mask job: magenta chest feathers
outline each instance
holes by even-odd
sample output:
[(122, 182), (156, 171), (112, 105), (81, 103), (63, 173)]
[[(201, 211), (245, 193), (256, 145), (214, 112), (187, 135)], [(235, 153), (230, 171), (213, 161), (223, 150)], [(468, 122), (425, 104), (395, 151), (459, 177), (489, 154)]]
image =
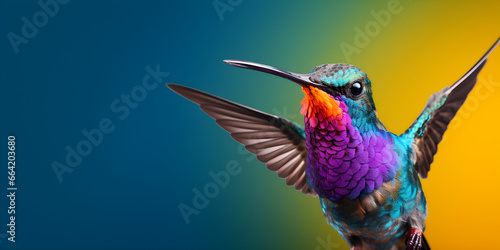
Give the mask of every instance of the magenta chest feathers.
[(324, 117), (321, 112), (313, 117), (305, 117), (305, 128), (307, 151), (308, 151), (306, 172), (309, 179), (309, 185), (322, 197), (326, 197), (335, 200), (345, 197), (352, 199), (356, 198), (360, 195), (370, 193), (382, 186), (383, 182), (391, 181), (400, 167), (397, 155), (392, 149), (394, 145), (394, 139), (388, 132), (377, 129), (361, 132), (354, 126), (367, 121), (359, 120), (352, 120), (347, 113), (347, 107), (341, 103), (342, 115), (334, 117)]

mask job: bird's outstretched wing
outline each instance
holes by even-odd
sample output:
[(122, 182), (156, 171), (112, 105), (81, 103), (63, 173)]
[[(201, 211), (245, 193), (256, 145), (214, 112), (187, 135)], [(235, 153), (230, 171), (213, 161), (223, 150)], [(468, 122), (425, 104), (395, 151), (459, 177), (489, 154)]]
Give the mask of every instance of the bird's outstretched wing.
[(166, 84), (170, 89), (182, 96), (200, 105), (201, 109), (210, 116), (215, 119), (217, 124), (230, 133), (232, 138), (243, 144), (248, 151), (256, 155), (259, 160), (265, 163), (268, 169), (277, 172), (278, 176), (282, 178), (286, 178), (286, 185), (294, 185), (296, 190), (300, 190), (302, 193), (316, 196), (316, 193), (307, 186), (307, 176), (305, 172), (306, 160), (306, 149), (305, 140), (302, 128), (288, 120), (253, 109), (218, 97), (195, 89), (175, 84)]
[(433, 161), (433, 157), (437, 151), (437, 145), (442, 139), (443, 135), (447, 129), (448, 125), (464, 102), (477, 81), (477, 76), (485, 64), (488, 56), (500, 41), (499, 38), (495, 43), (477, 63), (462, 77), (454, 84), (443, 89), (437, 93), (432, 94), (425, 107), (422, 112), (412, 125), (402, 136), (408, 136), (413, 139), (413, 148), (415, 155), (414, 167), (421, 178), (426, 178), (430, 169), (430, 165)]

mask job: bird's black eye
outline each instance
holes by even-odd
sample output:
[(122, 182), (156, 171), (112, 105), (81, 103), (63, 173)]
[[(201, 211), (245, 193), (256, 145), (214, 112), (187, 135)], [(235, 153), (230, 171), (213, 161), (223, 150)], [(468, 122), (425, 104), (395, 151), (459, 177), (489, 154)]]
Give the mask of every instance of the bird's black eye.
[(352, 97), (355, 98), (359, 97), (363, 92), (363, 86), (361, 82), (355, 81), (350, 87), (349, 91)]

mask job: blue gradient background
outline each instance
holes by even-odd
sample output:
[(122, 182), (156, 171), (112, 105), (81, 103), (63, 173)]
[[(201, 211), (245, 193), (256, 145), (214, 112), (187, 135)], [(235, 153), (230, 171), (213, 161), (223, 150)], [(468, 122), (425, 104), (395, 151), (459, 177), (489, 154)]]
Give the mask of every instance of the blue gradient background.
[[(244, 1), (220, 19), (211, 1), (70, 1), (26, 44), (21, 44), (16, 55), (5, 35), (9, 32), (20, 33), (23, 15), (30, 18), (41, 9), (35, 1), (0, 1), (1, 59), (0, 144), (7, 143), (7, 135), (14, 134), (17, 139), (17, 219), (16, 244), (1, 237), (8, 222), (6, 193), (8, 169), (0, 170), (0, 249), (323, 249), (319, 242), (330, 238), (340, 250), (348, 247), (324, 220), (317, 199), (304, 196), (290, 188), (235, 142), (196, 106), (170, 91), (163, 83), (171, 82), (188, 85), (267, 112), (285, 116), (299, 123), (303, 123), (298, 111), (302, 94), (295, 84), (272, 76), (231, 67), (223, 63), (222, 59), (241, 59), (260, 62), (303, 74), (318, 64), (347, 61), (338, 46), (343, 42), (353, 44), (355, 26), (363, 27), (374, 18), (369, 13), (387, 8), (387, 1), (374, 2), (284, 1)], [(391, 22), (358, 54), (353, 54), (351, 63), (365, 69), (374, 84), (375, 98), (380, 116), (390, 130), (399, 133), (412, 123), (430, 95), (457, 79), (480, 57), (499, 35), (500, 7), (495, 1), (470, 4), (456, 2), (452, 8), (446, 4), (420, 1), (401, 1), (402, 13), (392, 16)], [(431, 209), (427, 236), (432, 246), (449, 246), (452, 239), (455, 248), (476, 246), (500, 247), (498, 241), (489, 244), (486, 236), (499, 234), (498, 198), (490, 198), (498, 193), (498, 162), (482, 157), (491, 176), (485, 194), (493, 203), (490, 210), (468, 208), (452, 210), (473, 224), (460, 225), (490, 231), (456, 241), (449, 228), (454, 228), (449, 204), (463, 198), (460, 192), (442, 188), (455, 183), (435, 166), (457, 157), (453, 145), (467, 140), (470, 131), (489, 121), (488, 113), (497, 111), (500, 100), (498, 91), (486, 100), (472, 122), (453, 132), (440, 157), (435, 160), (428, 184), (424, 182)], [(115, 127), (81, 164), (59, 182), (51, 166), (53, 161), (64, 162), (67, 144), (74, 148), (84, 137), (80, 131), (97, 128), (101, 118), (111, 118)], [(195, 188), (201, 189), (212, 180), (208, 173), (222, 171), (229, 161), (236, 161), (243, 169), (241, 174), (232, 177), (229, 185), (186, 225), (178, 208), (179, 203), (191, 204)], [(148, 65), (154, 67), (171, 74), (122, 120), (109, 109), (112, 102), (141, 83)], [(484, 151), (494, 154), (500, 150), (493, 136), (470, 149), (471, 157)], [(497, 50), (485, 69), (498, 82), (499, 56)], [(437, 202), (446, 194), (439, 189), (455, 194), (447, 204)], [(475, 220), (475, 214), (483, 214), (482, 220)], [(470, 165), (458, 166), (454, 169), (468, 169)], [(477, 180), (472, 185), (479, 185), (486, 180)], [(456, 147), (468, 149), (464, 143)]]

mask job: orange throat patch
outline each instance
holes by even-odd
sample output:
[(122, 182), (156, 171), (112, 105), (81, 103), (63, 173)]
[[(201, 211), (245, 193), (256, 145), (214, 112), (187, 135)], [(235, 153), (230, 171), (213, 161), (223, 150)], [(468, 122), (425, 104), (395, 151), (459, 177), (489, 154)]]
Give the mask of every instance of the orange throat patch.
[(300, 113), (310, 120), (321, 120), (329, 118), (333, 118), (335, 120), (340, 120), (343, 115), (343, 111), (340, 107), (340, 101), (336, 100), (325, 92), (318, 89), (314, 87), (310, 86), (311, 87), (302, 87), (302, 91), (304, 92), (305, 96), (301, 102), (302, 108)]

